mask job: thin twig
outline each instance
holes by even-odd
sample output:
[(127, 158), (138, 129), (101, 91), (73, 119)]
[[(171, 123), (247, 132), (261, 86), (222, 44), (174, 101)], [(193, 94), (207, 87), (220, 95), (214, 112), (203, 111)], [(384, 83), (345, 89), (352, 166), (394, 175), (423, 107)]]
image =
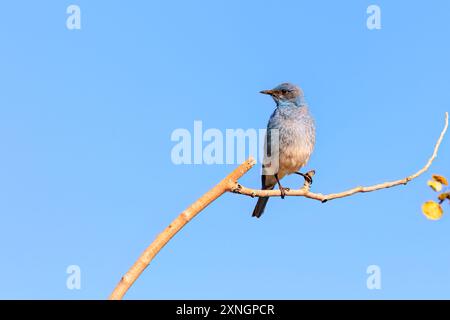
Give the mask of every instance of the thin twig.
[[(314, 193), (309, 190), (309, 185), (301, 189), (292, 190), (286, 191), (285, 196), (300, 196), (324, 202), (334, 199), (346, 197), (359, 193), (364, 193), (389, 188), (400, 185), (405, 185), (410, 181), (416, 178), (428, 170), (437, 155), (439, 148), (448, 128), (448, 111), (445, 114), (445, 125), (436, 143), (432, 154), (423, 168), (422, 168), (415, 173), (405, 178), (397, 180), (364, 187), (365, 186), (359, 186), (342, 192), (329, 194)], [(247, 188), (237, 183), (232, 190), (232, 192), (253, 197), (270, 197), (281, 196), (280, 190), (259, 190)]]
[[(122, 299), (124, 295), (161, 249), (166, 245), (168, 241), (201, 211), (226, 192), (231, 192), (254, 197), (272, 197), (281, 195), (279, 190), (259, 190), (246, 188), (238, 183), (238, 179), (248, 172), (257, 162), (251, 157), (195, 202), (178, 216), (150, 245), (141, 255), (131, 268), (121, 279), (112, 293), (109, 298), (113, 300)], [(424, 167), (415, 173), (403, 179), (383, 183), (367, 187), (357, 187), (343, 192), (325, 195), (318, 193), (309, 192), (309, 184), (306, 182), (304, 188), (297, 190), (291, 190), (286, 192), (286, 196), (301, 196), (317, 200), (324, 202), (333, 199), (346, 197), (361, 192), (370, 192), (395, 186), (405, 184), (423, 174), (430, 166), (437, 155), (441, 143), (448, 127), (448, 113), (445, 114), (445, 125), (440, 135), (436, 144), (432, 155)]]

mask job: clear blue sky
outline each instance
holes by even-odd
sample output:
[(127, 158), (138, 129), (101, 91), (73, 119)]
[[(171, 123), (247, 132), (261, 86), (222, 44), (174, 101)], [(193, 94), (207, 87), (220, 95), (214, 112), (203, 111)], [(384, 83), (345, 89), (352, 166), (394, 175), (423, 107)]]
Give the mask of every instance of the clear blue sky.
[[(257, 92), (288, 80), (302, 86), (317, 124), (317, 146), (308, 167), (317, 170), (313, 190), (324, 193), (405, 177), (425, 164), (443, 124), (444, 111), (450, 110), (449, 1), (208, 1), (43, 1), (10, 1), (2, 3), (0, 13), (0, 272), (2, 276), (0, 298), (106, 299), (122, 275), (157, 234), (188, 205), (233, 169), (235, 165), (174, 165), (171, 161), (171, 134), (175, 128), (192, 129), (194, 120), (202, 120), (205, 128), (264, 128), (274, 107), (269, 98)], [(256, 199), (227, 194), (209, 207), (174, 238), (131, 289), (127, 298), (288, 298), (450, 298), (450, 206), (441, 221), (428, 221), (420, 212), (421, 203), (435, 196), (425, 184), (431, 172), (450, 175), (450, 140), (448, 136), (431, 171), (407, 186), (320, 204), (305, 198), (271, 199), (262, 220), (250, 218)], [(382, 9), (382, 30), (366, 29), (366, 7), (377, 3)], [(81, 7), (82, 30), (66, 29), (66, 7), (73, 3)], [(382, 273), (382, 290), (366, 289), (366, 267), (378, 264)], [(66, 267), (75, 264), (81, 267), (81, 290), (66, 289)], [(259, 169), (255, 168), (242, 181), (246, 186), (259, 187)], [(294, 187), (300, 183), (298, 177), (287, 177), (285, 184)]]

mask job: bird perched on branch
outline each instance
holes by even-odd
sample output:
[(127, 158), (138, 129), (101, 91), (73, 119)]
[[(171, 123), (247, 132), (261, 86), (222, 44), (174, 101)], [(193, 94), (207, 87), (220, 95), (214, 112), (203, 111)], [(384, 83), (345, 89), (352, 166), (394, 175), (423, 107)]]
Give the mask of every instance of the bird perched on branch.
[[(283, 200), (289, 188), (282, 187), (280, 180), (285, 176), (294, 173), (301, 175), (311, 184), (312, 180), (311, 176), (299, 172), (300, 168), (304, 167), (312, 154), (315, 142), (315, 128), (314, 121), (309, 112), (308, 107), (304, 99), (303, 91), (295, 85), (288, 83), (283, 83), (273, 89), (260, 91), (263, 94), (271, 95), (276, 104), (276, 108), (269, 120), (267, 127), (265, 152), (263, 164), (262, 181), (262, 189), (273, 189), (277, 183)], [(269, 198), (270, 197), (260, 197), (256, 205), (252, 215), (259, 218), (263, 213)]]

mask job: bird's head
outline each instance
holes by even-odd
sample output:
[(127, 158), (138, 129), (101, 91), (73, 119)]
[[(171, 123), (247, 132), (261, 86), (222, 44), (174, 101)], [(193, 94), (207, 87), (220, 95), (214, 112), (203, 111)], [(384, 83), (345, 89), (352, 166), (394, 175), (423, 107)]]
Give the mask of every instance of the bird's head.
[(299, 106), (303, 104), (303, 99), (304, 95), (302, 90), (297, 86), (293, 84), (289, 83), (283, 83), (272, 89), (260, 91), (260, 93), (265, 94), (271, 95), (274, 100), (278, 106), (293, 104)]

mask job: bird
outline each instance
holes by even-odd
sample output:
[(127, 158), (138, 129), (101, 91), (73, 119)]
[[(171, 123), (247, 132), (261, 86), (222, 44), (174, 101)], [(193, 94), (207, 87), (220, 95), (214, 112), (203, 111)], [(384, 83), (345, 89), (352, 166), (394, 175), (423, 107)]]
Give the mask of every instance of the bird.
[[(289, 188), (282, 187), (280, 180), (286, 176), (294, 173), (303, 176), (311, 185), (312, 177), (308, 174), (304, 174), (298, 171), (306, 165), (314, 149), (315, 141), (315, 121), (310, 113), (301, 88), (291, 83), (283, 83), (272, 89), (260, 91), (263, 94), (270, 95), (276, 103), (276, 107), (268, 122), (265, 140), (265, 149), (263, 162), (262, 166), (263, 170), (261, 178), (263, 190), (271, 190), (278, 184), (283, 200)], [(259, 197), (252, 215), (254, 217), (260, 218), (264, 211), (270, 197)]]

